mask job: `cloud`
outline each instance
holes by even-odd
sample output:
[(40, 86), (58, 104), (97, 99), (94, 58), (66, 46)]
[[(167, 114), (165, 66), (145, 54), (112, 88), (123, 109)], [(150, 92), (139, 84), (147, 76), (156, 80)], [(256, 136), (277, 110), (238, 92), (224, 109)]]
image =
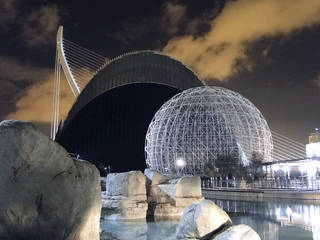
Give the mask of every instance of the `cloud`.
[(16, 60), (16, 59), (4, 56), (0, 56), (0, 79), (4, 79), (11, 80), (17, 82), (24, 80), (29, 81), (27, 82), (32, 82), (41, 80), (44, 76), (48, 75), (51, 70), (52, 69), (46, 68), (41, 68), (34, 66), (30, 63), (28, 63)]
[[(54, 77), (52, 69), (41, 67), (37, 67), (30, 63), (24, 63), (16, 60), (16, 59), (0, 56), (0, 101), (7, 102), (15, 102), (15, 107), (13, 111), (7, 114), (6, 118), (37, 122), (42, 123), (49, 123), (51, 118), (52, 110), (53, 89)], [(63, 117), (67, 114), (74, 100), (74, 98), (65, 79), (62, 77), (61, 81), (60, 116)]]
[(319, 87), (320, 89), (320, 73), (314, 80), (314, 81), (318, 88)]
[(176, 3), (170, 2), (166, 2), (164, 5), (164, 14), (162, 17), (161, 22), (161, 26), (166, 33), (170, 36), (171, 36), (179, 31), (179, 25), (185, 16), (186, 11), (186, 7), (182, 5)]
[(200, 37), (195, 37), (192, 35), (188, 35), (172, 38), (162, 50), (165, 53), (181, 61), (195, 70), (203, 80), (212, 78), (224, 81), (244, 68), (250, 70), (254, 65), (247, 55), (247, 50), (250, 45), (256, 41), (264, 37), (272, 37), (282, 35), (289, 35), (298, 30), (315, 25), (320, 23), (320, 0), (296, 0), (293, 5), (292, 0), (240, 0), (227, 3), (221, 14), (212, 21), (210, 30), (204, 35)]
[[(54, 75), (52, 69), (41, 67), (37, 67), (30, 63), (23, 63), (15, 59), (2, 56), (0, 56), (0, 104), (1, 114), (4, 119), (14, 119), (34, 122), (36, 126), (43, 130), (45, 133), (49, 134), (47, 127), (50, 124), (53, 106), (53, 93)], [(60, 119), (64, 119), (75, 100), (63, 74), (62, 75), (61, 80), (60, 103)], [(12, 106), (9, 108), (8, 105)]]
[[(17, 100), (17, 99), (25, 89), (28, 86), (44, 79), (49, 74), (53, 71), (48, 68), (42, 68), (36, 67), (32, 64), (27, 62), (22, 62), (15, 59), (4, 56), (0, 56), (0, 100), (3, 102), (13, 102)], [(1, 110), (3, 110), (4, 108), (2, 105)], [(5, 114), (1, 111), (0, 113), (1, 114)]]
[(21, 19), (22, 25), (22, 32), (23, 39), (26, 45), (31, 46), (36, 46), (50, 44), (55, 44), (55, 37), (59, 24), (60, 19), (58, 6), (54, 5), (46, 5), (39, 8), (39, 9), (32, 12), (24, 19)]
[(15, 35), (17, 34), (16, 30), (19, 30), (18, 36), (21, 37), (21, 42), (25, 45), (29, 47), (51, 44), (55, 44), (55, 35), (58, 28), (62, 13), (66, 13), (57, 7), (57, 5), (42, 5), (37, 9), (31, 11), (25, 6), (28, 6), (24, 1), (20, 0), (4, 0), (4, 4), (0, 4), (0, 26), (1, 30), (8, 31), (12, 31)]
[[(49, 123), (51, 120), (53, 105), (53, 90), (54, 76), (55, 75), (51, 74), (46, 76), (44, 80), (33, 85), (24, 93), (16, 103), (16, 110), (8, 114), (7, 117), (9, 119), (15, 119), (35, 122), (44, 123)], [(60, 118), (64, 118), (67, 114), (71, 107), (75, 99), (74, 98), (65, 79), (63, 77), (61, 80), (60, 103)]]
[(3, 29), (7, 30), (9, 29), (8, 22), (13, 21), (16, 17), (17, 13), (16, 8), (16, 0), (6, 0), (1, 4), (0, 5), (0, 13), (1, 11), (0, 18), (0, 25)]

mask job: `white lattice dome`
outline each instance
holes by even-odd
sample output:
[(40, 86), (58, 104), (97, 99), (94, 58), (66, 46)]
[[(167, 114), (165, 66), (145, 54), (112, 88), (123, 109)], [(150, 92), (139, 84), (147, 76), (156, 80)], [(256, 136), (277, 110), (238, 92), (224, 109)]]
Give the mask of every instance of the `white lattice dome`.
[(146, 142), (145, 146), (147, 166), (152, 169), (166, 174), (181, 175), (193, 175), (202, 174), (204, 166), (208, 163), (214, 164), (216, 159), (221, 156), (231, 156), (238, 159), (244, 165), (248, 165), (253, 156), (257, 154), (265, 161), (271, 161), (272, 149), (273, 148), (271, 132), (266, 121), (259, 110), (247, 99), (238, 93), (221, 87), (213, 87), (206, 86), (188, 89), (176, 95), (164, 104), (155, 115), (149, 126), (146, 136)]

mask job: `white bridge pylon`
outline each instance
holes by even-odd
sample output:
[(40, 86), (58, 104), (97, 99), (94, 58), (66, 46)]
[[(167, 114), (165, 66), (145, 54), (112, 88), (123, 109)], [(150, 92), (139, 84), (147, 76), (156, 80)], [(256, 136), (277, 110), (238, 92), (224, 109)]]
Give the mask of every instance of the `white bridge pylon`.
[(89, 81), (108, 63), (109, 59), (99, 54), (85, 48), (73, 42), (68, 40), (63, 37), (63, 26), (60, 26), (57, 33), (56, 46), (55, 73), (55, 78), (53, 96), (53, 110), (51, 124), (51, 137), (54, 141), (58, 128), (59, 120), (60, 91), (61, 73), (61, 69), (62, 69), (69, 86), (75, 98), (79, 95)]
[[(54, 141), (59, 125), (59, 112), (60, 92), (61, 70), (62, 69), (69, 86), (75, 98), (79, 95), (86, 85), (109, 61), (109, 59), (93, 51), (87, 49), (63, 37), (63, 26), (60, 26), (57, 33), (56, 46), (55, 73), (53, 100), (53, 110), (51, 124), (51, 137)], [(305, 145), (271, 130), (273, 142), (273, 161), (280, 161), (294, 159), (302, 159), (306, 157), (306, 152)]]

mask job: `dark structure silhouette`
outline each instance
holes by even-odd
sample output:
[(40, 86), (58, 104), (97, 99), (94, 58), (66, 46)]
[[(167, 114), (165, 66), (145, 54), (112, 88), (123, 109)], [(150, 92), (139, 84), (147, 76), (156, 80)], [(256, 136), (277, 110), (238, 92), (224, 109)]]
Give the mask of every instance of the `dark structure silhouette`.
[(148, 51), (141, 51), (120, 56), (108, 63), (88, 84), (78, 97), (63, 124), (56, 135), (56, 141), (66, 148), (68, 152), (79, 154), (81, 159), (85, 159), (95, 164), (100, 170), (109, 165), (112, 172), (133, 170), (138, 169), (143, 170), (145, 166), (145, 155), (144, 150), (145, 136), (150, 122), (160, 106), (174, 95), (185, 89), (203, 85), (196, 75), (181, 63), (167, 56)]

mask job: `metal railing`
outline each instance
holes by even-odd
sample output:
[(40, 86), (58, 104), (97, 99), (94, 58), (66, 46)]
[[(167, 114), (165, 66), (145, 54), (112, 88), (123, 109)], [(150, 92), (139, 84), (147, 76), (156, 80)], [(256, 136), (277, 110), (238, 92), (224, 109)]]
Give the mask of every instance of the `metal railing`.
[(253, 180), (249, 181), (238, 179), (228, 179), (208, 178), (204, 178), (201, 180), (202, 188), (220, 189), (268, 189), (291, 190), (320, 190), (320, 177), (297, 177), (295, 178), (265, 178), (258, 180), (253, 181)]

